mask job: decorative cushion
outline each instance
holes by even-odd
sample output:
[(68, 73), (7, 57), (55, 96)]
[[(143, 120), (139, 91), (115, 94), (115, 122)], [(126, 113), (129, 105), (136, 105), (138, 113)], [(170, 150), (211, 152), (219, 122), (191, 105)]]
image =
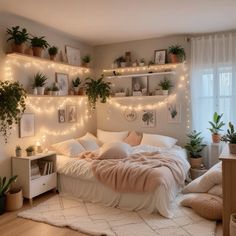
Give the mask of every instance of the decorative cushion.
[(132, 150), (130, 145), (127, 144), (122, 142), (114, 142), (112, 143), (106, 143), (100, 148), (99, 155), (99, 159), (122, 159), (127, 157)]
[(216, 185), (212, 187), (208, 192), (209, 194), (217, 196), (222, 198), (223, 194), (223, 192), (222, 185)]
[(97, 130), (97, 136), (98, 140), (102, 142), (102, 143), (115, 142), (123, 141), (127, 136), (128, 135), (128, 131), (114, 132), (106, 131), (98, 129)]
[(182, 199), (181, 205), (187, 207), (191, 207), (194, 211), (196, 213), (204, 218), (208, 219), (209, 220), (221, 220), (222, 218), (222, 208), (223, 202), (222, 204), (222, 199), (216, 196), (215, 196), (208, 194), (196, 194), (198, 195), (186, 197), (183, 201)]
[(123, 141), (128, 144), (132, 146), (138, 146), (141, 142), (142, 138), (142, 134), (140, 134), (134, 131), (131, 131), (129, 134)]
[(171, 137), (161, 135), (151, 134), (144, 133), (143, 136), (141, 143), (143, 145), (149, 145), (159, 147), (165, 147), (170, 148), (174, 146), (176, 144), (177, 140)]
[(86, 151), (92, 151), (98, 149), (99, 147), (100, 142), (99, 141), (95, 136), (90, 133), (85, 133), (87, 134), (77, 139), (78, 142), (84, 147)]
[(81, 152), (85, 151), (84, 147), (76, 140), (74, 139), (70, 139), (59, 143), (57, 143), (50, 146), (58, 153), (56, 154), (60, 154), (71, 157), (78, 157)]

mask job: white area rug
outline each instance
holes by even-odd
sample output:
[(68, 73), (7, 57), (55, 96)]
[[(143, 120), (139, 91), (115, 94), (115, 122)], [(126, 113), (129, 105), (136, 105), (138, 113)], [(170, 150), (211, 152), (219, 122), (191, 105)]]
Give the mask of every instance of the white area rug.
[(149, 214), (142, 211), (136, 212), (131, 212), (115, 208), (101, 206), (97, 204), (84, 202), (76, 198), (57, 195), (37, 206), (19, 213), (18, 216), (25, 218), (50, 224), (61, 227), (65, 227), (66, 226), (84, 233), (91, 235), (123, 236), (181, 236), (211, 236), (215, 235), (216, 222), (205, 220), (197, 215), (190, 209), (178, 206), (181, 197), (178, 197), (173, 207), (175, 215), (174, 219), (167, 219), (157, 214)]

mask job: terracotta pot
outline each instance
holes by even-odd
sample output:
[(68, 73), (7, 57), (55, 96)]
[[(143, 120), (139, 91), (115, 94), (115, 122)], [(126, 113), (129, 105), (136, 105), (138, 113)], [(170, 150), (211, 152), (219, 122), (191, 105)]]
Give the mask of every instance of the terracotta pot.
[(236, 145), (234, 142), (233, 144), (229, 143), (229, 150), (231, 154), (236, 154)]
[(177, 55), (175, 54), (170, 54), (170, 59), (171, 63), (179, 63), (179, 59)]
[(17, 210), (21, 208), (22, 208), (23, 204), (23, 198), (22, 189), (20, 189), (20, 190), (14, 193), (7, 193), (6, 198), (6, 210), (8, 211), (12, 211)]
[(55, 61), (56, 55), (48, 55), (50, 56), (50, 60)]
[(32, 56), (33, 56), (33, 49), (30, 47), (29, 47), (25, 50), (25, 54)]
[(212, 139), (213, 143), (220, 143), (221, 136), (220, 135), (220, 134), (212, 134)]
[(200, 169), (202, 164), (203, 164), (203, 158), (202, 157), (196, 158), (191, 158), (190, 156), (189, 161), (190, 159), (190, 164), (192, 168)]
[(19, 44), (17, 44), (13, 43), (12, 46), (12, 52), (23, 53), (24, 53), (25, 49), (25, 43)]
[(38, 57), (42, 57), (42, 54), (43, 48), (39, 47), (35, 47), (31, 48), (33, 49), (33, 55)]
[(84, 95), (84, 88), (82, 87), (80, 87), (78, 93), (78, 95)]

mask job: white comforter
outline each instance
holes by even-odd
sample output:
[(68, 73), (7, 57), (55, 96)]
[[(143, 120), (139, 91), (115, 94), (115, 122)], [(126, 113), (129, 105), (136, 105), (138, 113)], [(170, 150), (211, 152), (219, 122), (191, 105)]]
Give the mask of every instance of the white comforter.
[[(58, 156), (57, 160), (58, 166), (58, 171), (61, 176), (61, 185), (63, 192), (67, 192), (73, 191), (73, 194), (81, 197), (86, 200), (94, 202), (102, 202), (110, 206), (116, 206), (117, 203), (121, 208), (125, 208), (131, 210), (137, 210), (145, 208), (150, 212), (153, 212), (157, 210), (164, 216), (169, 218), (173, 217), (173, 213), (171, 210), (170, 204), (174, 199), (177, 193), (181, 190), (179, 186), (176, 185), (168, 189), (159, 187), (154, 193), (150, 194), (123, 194), (112, 192), (109, 188), (105, 187), (94, 177), (91, 166), (91, 162), (89, 162), (83, 159), (76, 159), (70, 158), (63, 156)], [(169, 153), (175, 155), (181, 161), (184, 170), (187, 176), (188, 171), (190, 167), (187, 160), (187, 156), (185, 150), (177, 146), (170, 149), (164, 148), (159, 148), (151, 146), (145, 145), (140, 145), (132, 148), (131, 154), (142, 152), (154, 152), (158, 151), (162, 153)], [(79, 183), (78, 189), (76, 190), (75, 184), (76, 178)], [(71, 184), (71, 190), (68, 188)], [(100, 200), (98, 196), (102, 196)], [(86, 191), (88, 194), (84, 195)], [(72, 177), (74, 179), (68, 179)], [(92, 183), (88, 184), (88, 181)], [(70, 163), (73, 162), (73, 165)], [(93, 189), (96, 188), (96, 191)], [(86, 183), (82, 181), (86, 181)], [(93, 186), (91, 184), (94, 183)]]

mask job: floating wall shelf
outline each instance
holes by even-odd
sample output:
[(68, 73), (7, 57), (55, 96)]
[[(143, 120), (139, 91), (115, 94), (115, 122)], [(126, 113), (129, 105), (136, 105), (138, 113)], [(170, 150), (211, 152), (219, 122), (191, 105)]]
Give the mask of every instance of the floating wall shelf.
[(55, 61), (52, 61), (48, 59), (44, 58), (37, 57), (29, 55), (17, 53), (7, 53), (7, 57), (18, 60), (23, 60), (28, 63), (43, 63), (49, 67), (50, 68), (56, 68), (63, 69), (67, 71), (71, 70), (74, 71), (82, 73), (89, 73), (91, 69), (90, 68), (82, 67), (71, 65), (67, 63)]
[(120, 97), (116, 96), (110, 98), (113, 100), (117, 100), (116, 101), (127, 99), (132, 100), (132, 99), (134, 100), (135, 98), (135, 101), (140, 100), (146, 100), (151, 99), (152, 101), (155, 100), (159, 100), (164, 99), (168, 97), (168, 95), (154, 95), (152, 96), (126, 96)]

